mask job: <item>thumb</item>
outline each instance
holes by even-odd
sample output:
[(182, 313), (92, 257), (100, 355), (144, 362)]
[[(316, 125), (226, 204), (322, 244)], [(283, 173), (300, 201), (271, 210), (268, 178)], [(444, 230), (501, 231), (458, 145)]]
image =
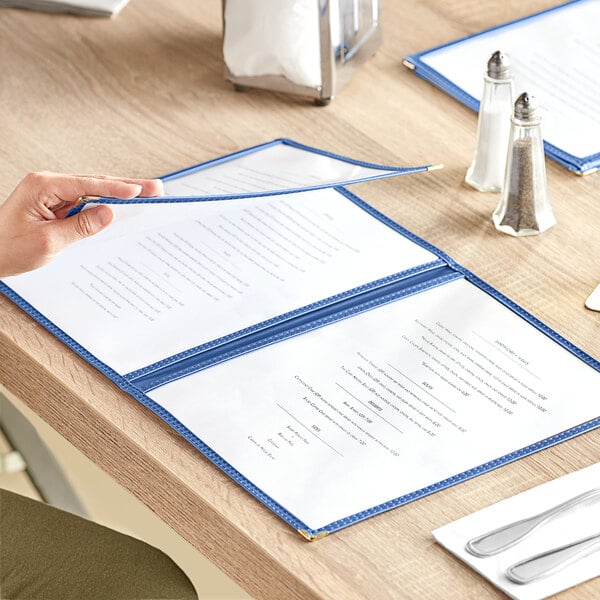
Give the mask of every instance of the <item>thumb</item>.
[(111, 223), (114, 215), (111, 209), (105, 205), (101, 205), (82, 211), (72, 217), (55, 221), (55, 228), (60, 231), (61, 241), (66, 245), (93, 235), (99, 232)]

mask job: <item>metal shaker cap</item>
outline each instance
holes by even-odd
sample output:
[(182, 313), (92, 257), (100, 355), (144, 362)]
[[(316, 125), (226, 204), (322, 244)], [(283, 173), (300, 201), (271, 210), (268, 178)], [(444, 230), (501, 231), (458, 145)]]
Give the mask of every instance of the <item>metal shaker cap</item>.
[(488, 61), (487, 66), (487, 73), (488, 77), (498, 80), (505, 80), (511, 77), (510, 61), (507, 55), (498, 50), (492, 54), (492, 55)]
[(514, 118), (524, 121), (530, 121), (538, 118), (538, 103), (535, 97), (524, 91), (516, 100), (514, 106)]

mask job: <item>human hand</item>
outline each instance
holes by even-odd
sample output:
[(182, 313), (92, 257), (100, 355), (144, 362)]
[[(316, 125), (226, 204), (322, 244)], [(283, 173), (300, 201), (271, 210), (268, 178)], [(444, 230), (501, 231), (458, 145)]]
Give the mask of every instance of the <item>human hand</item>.
[(67, 219), (65, 217), (81, 196), (89, 195), (130, 199), (140, 195), (147, 196), (161, 195), (163, 191), (161, 180), (129, 179), (101, 176), (72, 176), (46, 172), (28, 174), (0, 207), (0, 277), (14, 275), (35, 269), (47, 263), (67, 245), (95, 234), (109, 225), (113, 218), (112, 210), (107, 205), (99, 205), (79, 213)]

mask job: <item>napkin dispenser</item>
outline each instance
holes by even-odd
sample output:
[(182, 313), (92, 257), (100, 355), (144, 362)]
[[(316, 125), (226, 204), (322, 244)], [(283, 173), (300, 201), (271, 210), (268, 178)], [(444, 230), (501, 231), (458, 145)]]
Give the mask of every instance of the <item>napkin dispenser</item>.
[(258, 88), (310, 97), (319, 105), (327, 105), (348, 82), (358, 67), (375, 52), (381, 43), (380, 0), (223, 0), (223, 53), (227, 78), (239, 92), (251, 88)]

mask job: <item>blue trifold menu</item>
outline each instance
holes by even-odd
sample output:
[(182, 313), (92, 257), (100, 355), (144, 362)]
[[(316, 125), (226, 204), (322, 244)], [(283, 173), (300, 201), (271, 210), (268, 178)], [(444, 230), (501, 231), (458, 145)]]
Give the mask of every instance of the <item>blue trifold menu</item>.
[(36, 271), (2, 280), (1, 291), (134, 398), (162, 418), (215, 464), (310, 540), (489, 470), (600, 425), (597, 396), (600, 364), (438, 250), (369, 206), (345, 188), (353, 182), (426, 170), (385, 167), (348, 159), (286, 140), (278, 140), (164, 177), (167, 196), (158, 199), (100, 200), (112, 204), (116, 219), (108, 229), (66, 250), (52, 263)]

